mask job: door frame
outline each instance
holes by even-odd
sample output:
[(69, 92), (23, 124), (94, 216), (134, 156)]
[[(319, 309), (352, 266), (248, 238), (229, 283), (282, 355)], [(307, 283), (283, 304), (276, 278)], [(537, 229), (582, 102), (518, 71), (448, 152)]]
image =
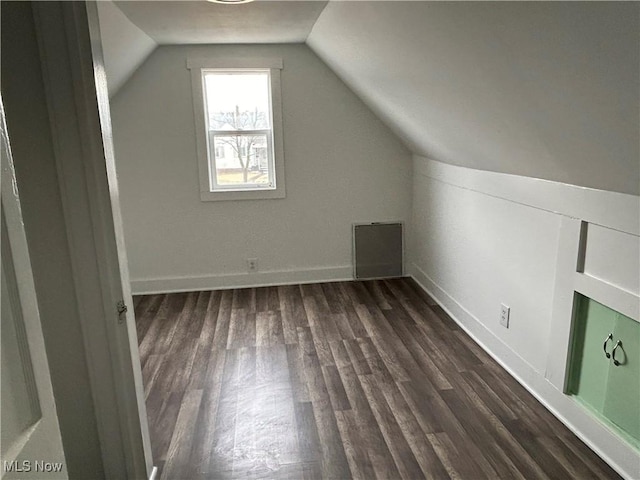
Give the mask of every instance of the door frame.
[[(119, 202), (107, 89), (97, 13), (95, 2), (52, 2), (34, 2), (33, 7), (51, 131), (76, 293), (77, 307), (81, 317), (82, 332), (106, 478), (152, 479), (157, 471), (153, 468), (134, 317)], [(128, 311), (119, 314), (118, 301), (123, 301)]]

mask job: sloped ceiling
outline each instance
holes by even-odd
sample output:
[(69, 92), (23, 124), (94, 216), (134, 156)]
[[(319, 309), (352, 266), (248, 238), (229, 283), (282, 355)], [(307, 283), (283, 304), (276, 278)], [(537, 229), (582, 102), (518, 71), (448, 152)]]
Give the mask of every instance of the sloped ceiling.
[(640, 52), (639, 31), (640, 3), (606, 2), (332, 2), (323, 10), (306, 43), (405, 140), (415, 153), (456, 165), (528, 176), (637, 195), (640, 191), (639, 90)]
[(245, 4), (231, 5), (222, 5), (201, 0), (197, 1), (117, 1), (117, 5), (131, 21), (153, 38), (158, 44), (271, 43), (301, 43), (305, 41), (314, 24), (327, 2), (323, 1), (259, 1)]
[(219, 5), (202, 0), (196, 1), (119, 1), (101, 0), (97, 2), (105, 65), (110, 97), (114, 96), (120, 88), (146, 59), (158, 44), (223, 44), (246, 43), (304, 43), (327, 1), (259, 1), (247, 4), (233, 5)]
[(105, 68), (109, 93), (111, 98), (157, 46), (156, 42), (131, 22), (127, 18), (112, 1), (98, 1), (97, 4)]

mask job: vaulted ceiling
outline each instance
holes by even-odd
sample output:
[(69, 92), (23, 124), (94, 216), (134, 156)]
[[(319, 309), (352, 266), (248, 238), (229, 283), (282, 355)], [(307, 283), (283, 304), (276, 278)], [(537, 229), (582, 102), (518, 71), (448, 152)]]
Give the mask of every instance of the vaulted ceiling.
[(305, 41), (327, 1), (265, 1), (234, 5), (225, 5), (202, 1), (119, 1), (115, 3), (129, 19), (159, 44), (276, 43), (301, 43)]
[(331, 2), (323, 12), (306, 43), (403, 138), (414, 152), (453, 164), (635, 194), (640, 192), (639, 90), (640, 52), (640, 3), (577, 2)]
[[(215, 5), (204, 1), (117, 2), (108, 20), (101, 19), (107, 71), (125, 79), (149, 52), (149, 44), (218, 43), (305, 43), (332, 68), (415, 153), (456, 165), (528, 176), (637, 195), (640, 191), (640, 41), (640, 3), (631, 2), (477, 2), (377, 1), (262, 1), (236, 6)], [(129, 39), (115, 48), (114, 32), (129, 30)]]
[(289, 43), (304, 43), (327, 1), (258, 1), (246, 4), (230, 5), (215, 4), (204, 0), (194, 1), (116, 1), (102, 0), (97, 2), (102, 36), (105, 61), (111, 97), (115, 94), (123, 83), (129, 78), (157, 45), (186, 44)]

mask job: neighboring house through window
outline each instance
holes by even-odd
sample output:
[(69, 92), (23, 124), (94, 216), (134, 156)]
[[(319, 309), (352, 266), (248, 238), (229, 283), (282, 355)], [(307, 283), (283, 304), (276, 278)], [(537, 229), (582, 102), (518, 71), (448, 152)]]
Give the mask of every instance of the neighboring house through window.
[(196, 126), (196, 136), (200, 177), (200, 192), (202, 200), (229, 200), (283, 198), (285, 194), (280, 81), (281, 59), (189, 59), (187, 65), (191, 72)]

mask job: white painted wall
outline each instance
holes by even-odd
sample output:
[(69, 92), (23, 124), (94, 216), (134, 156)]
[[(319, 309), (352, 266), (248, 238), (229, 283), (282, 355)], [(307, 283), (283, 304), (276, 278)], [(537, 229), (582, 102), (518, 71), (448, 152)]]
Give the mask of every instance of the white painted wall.
[[(570, 311), (557, 315), (558, 296), (566, 296), (571, 304), (572, 292), (563, 291), (573, 283), (562, 283), (562, 278), (575, 276), (579, 231), (568, 243), (561, 239), (563, 221), (579, 219), (588, 222), (593, 237), (586, 249), (589, 268), (612, 286), (618, 285), (632, 293), (638, 305), (637, 278), (640, 268), (639, 247), (640, 197), (590, 189), (524, 177), (469, 169), (414, 156), (412, 237), (408, 270), (467, 331), (550, 408), (558, 414), (615, 467), (634, 479), (637, 475), (638, 455), (609, 432), (562, 392), (564, 365), (555, 365), (567, 356)], [(499, 324), (500, 303), (511, 307), (510, 326), (507, 330)], [(608, 239), (605, 243), (616, 249), (603, 248), (602, 236)]]
[(113, 97), (121, 87), (152, 52), (157, 45), (155, 41), (129, 20), (111, 0), (101, 0), (96, 2), (98, 10), (105, 68), (108, 84), (109, 96)]
[[(411, 208), (411, 158), (409, 152), (361, 101), (303, 44), (269, 46), (160, 46), (112, 101), (112, 117), (126, 238), (133, 292), (159, 291), (346, 278), (351, 277), (351, 226), (353, 222), (409, 220)], [(282, 57), (285, 65), (281, 73), (287, 198), (283, 199), (254, 201), (200, 202), (190, 73), (186, 68), (187, 57)], [(259, 273), (247, 275), (246, 258), (259, 258)]]
[[(542, 210), (430, 179), (418, 173), (414, 181), (414, 224), (413, 261), (444, 290), (482, 321), (492, 334), (508, 345), (526, 362), (532, 365), (536, 371), (544, 371), (555, 270), (556, 247), (558, 239), (559, 217)], [(498, 322), (501, 302), (511, 307), (511, 329), (504, 329)]]
[(396, 2), (361, 1), (355, 2), (330, 2), (320, 16), (306, 42), (417, 153), (446, 163), (492, 171), (522, 175), (632, 194), (640, 193), (640, 89), (640, 41), (640, 4), (636, 2)]

